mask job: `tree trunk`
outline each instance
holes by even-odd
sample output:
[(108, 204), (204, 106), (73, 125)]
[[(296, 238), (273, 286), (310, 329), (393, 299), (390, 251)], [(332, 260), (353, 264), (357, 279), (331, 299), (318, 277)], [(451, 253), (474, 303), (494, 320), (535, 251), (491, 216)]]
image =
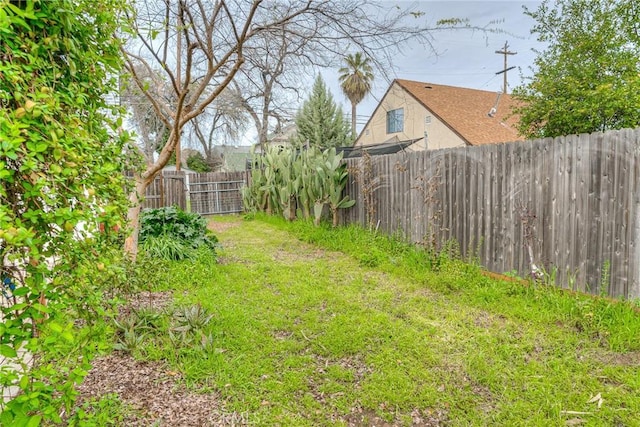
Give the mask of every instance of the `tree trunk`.
[(267, 124), (260, 124), (258, 127), (259, 131), (258, 136), (259, 146), (262, 154), (266, 153), (267, 147), (268, 133), (268, 129)]
[(351, 122), (352, 128), (352, 138), (355, 140), (357, 136), (356, 131), (356, 103), (352, 102)]
[(139, 218), (141, 210), (141, 202), (148, 186), (151, 181), (145, 179), (138, 175), (136, 175), (134, 188), (129, 195), (130, 206), (127, 215), (127, 220), (130, 232), (129, 236), (125, 239), (124, 248), (125, 253), (129, 256), (134, 263), (137, 257), (138, 250)]

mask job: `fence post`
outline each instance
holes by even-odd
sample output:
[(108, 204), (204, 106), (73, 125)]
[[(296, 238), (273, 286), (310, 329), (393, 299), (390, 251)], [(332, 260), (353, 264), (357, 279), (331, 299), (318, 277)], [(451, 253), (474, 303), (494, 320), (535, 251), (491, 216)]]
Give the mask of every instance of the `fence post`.
[(191, 174), (185, 173), (184, 178), (184, 182), (185, 202), (185, 210), (188, 212), (192, 212), (191, 206), (190, 187), (190, 175)]
[(164, 178), (164, 174), (161, 170), (160, 175), (160, 184), (159, 182), (160, 190), (160, 207), (165, 207), (165, 193), (164, 184), (165, 186)]

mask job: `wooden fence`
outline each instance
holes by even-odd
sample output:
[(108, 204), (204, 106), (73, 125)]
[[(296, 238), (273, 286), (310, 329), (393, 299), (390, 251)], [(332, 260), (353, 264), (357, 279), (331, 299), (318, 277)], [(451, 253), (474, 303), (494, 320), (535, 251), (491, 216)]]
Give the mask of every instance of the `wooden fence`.
[(147, 189), (142, 208), (157, 208), (167, 206), (177, 206), (184, 210), (188, 210), (205, 215), (243, 212), (241, 189), (246, 182), (247, 172), (188, 173), (172, 171), (163, 171)]
[(144, 208), (158, 208), (168, 206), (177, 206), (184, 210), (187, 208), (187, 200), (186, 193), (187, 187), (186, 174), (182, 172), (172, 171), (162, 171), (155, 179), (147, 189), (142, 206)]
[[(516, 272), (522, 276), (529, 276), (533, 263), (550, 273), (556, 271), (557, 284), (583, 291), (635, 298), (640, 297), (640, 158), (640, 130), (623, 130), (532, 141), (370, 157), (371, 180), (361, 173), (359, 179), (350, 178), (346, 193), (359, 202), (343, 213), (343, 222), (369, 223), (387, 232), (401, 232), (414, 242), (439, 245), (452, 240), (458, 242), (463, 256), (477, 256), (484, 267), (497, 272)], [(363, 171), (367, 165), (367, 158), (347, 160), (350, 169)], [(369, 203), (365, 203), (368, 188), (372, 188)]]
[(247, 177), (247, 172), (218, 172), (212, 173), (189, 174), (189, 190), (191, 211), (199, 213), (204, 215), (213, 214), (238, 213), (243, 211), (243, 204), (241, 194), (241, 188), (245, 185)]

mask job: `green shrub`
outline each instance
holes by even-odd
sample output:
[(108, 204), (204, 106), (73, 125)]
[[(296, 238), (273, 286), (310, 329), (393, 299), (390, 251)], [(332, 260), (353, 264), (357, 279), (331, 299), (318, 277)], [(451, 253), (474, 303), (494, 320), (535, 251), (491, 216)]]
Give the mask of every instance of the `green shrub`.
[(195, 252), (193, 248), (185, 244), (184, 241), (176, 238), (167, 234), (165, 234), (158, 236), (148, 236), (141, 244), (142, 249), (151, 257), (169, 260), (181, 260), (191, 258), (194, 252)]
[(212, 172), (211, 166), (207, 162), (204, 156), (200, 152), (196, 152), (192, 154), (187, 158), (187, 167), (192, 170), (196, 172)]
[(185, 212), (175, 206), (156, 209), (148, 209), (144, 211), (141, 218), (140, 237), (141, 246), (148, 251), (150, 255), (165, 259), (177, 260), (191, 257), (191, 251), (203, 247), (207, 248), (214, 252), (218, 245), (218, 240), (212, 232), (206, 228), (207, 220), (198, 214)]

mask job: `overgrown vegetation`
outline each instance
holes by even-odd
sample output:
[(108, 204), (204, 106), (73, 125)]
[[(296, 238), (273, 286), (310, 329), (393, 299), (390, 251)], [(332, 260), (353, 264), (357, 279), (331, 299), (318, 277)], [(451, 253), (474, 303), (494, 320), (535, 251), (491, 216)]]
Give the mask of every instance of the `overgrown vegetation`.
[(334, 148), (321, 151), (313, 147), (299, 151), (292, 148), (270, 147), (265, 154), (254, 156), (250, 185), (243, 188), (243, 198), (245, 209), (250, 212), (265, 212), (269, 214), (282, 215), (290, 221), (298, 217), (310, 219), (312, 215), (317, 226), (320, 222), (327, 206), (331, 214), (333, 226), (337, 226), (339, 221), (338, 210), (353, 206), (355, 202), (342, 194), (348, 178), (347, 166), (342, 162), (342, 153), (337, 153)]
[[(458, 259), (455, 244), (438, 253), (408, 244), (398, 237), (387, 237), (355, 227), (316, 227), (305, 221), (289, 222), (277, 217), (253, 216), (253, 220), (241, 222), (237, 217), (217, 221), (233, 221), (220, 236), (235, 243), (220, 254), (227, 261), (212, 268), (213, 257), (200, 256), (196, 262), (175, 262), (168, 264), (167, 278), (158, 288), (176, 291), (178, 307), (186, 307), (199, 321), (188, 347), (147, 332), (133, 354), (149, 359), (166, 361), (192, 388), (218, 393), (229, 413), (243, 413), (255, 425), (411, 424), (486, 425), (634, 425), (639, 411), (640, 373), (636, 362), (639, 350), (640, 316), (630, 303), (571, 293), (555, 288), (487, 277), (478, 265)], [(160, 317), (161, 330), (177, 329), (178, 317), (168, 311)], [(142, 314), (140, 324), (157, 324), (156, 315)]]
[(140, 229), (140, 241), (143, 249), (151, 256), (169, 260), (179, 260), (193, 257), (198, 249), (202, 248), (210, 250), (214, 253), (219, 244), (216, 237), (207, 227), (207, 220), (198, 214), (185, 212), (174, 206), (162, 208), (145, 210), (142, 215)]
[(0, 190), (0, 273), (2, 281), (12, 290), (12, 298), (2, 306), (0, 329), (0, 356), (3, 360), (0, 381), (2, 389), (11, 385), (19, 390), (19, 396), (0, 404), (0, 425), (15, 426), (61, 422), (61, 414), (70, 408), (75, 398), (74, 386), (84, 378), (92, 356), (103, 348), (102, 336), (105, 326), (101, 319), (109, 310), (104, 294), (113, 283), (104, 282), (104, 274), (123, 259), (114, 248), (122, 240), (116, 231), (124, 221), (126, 184), (122, 172), (129, 160), (123, 156), (129, 136), (121, 130), (120, 109), (106, 103), (107, 95), (117, 90), (117, 80), (122, 64), (118, 42), (113, 35), (120, 30), (123, 14), (123, 2), (108, 0), (97, 3), (87, 0), (12, 1), (0, 0)]
[(366, 224), (372, 232), (376, 227), (376, 213), (375, 192), (381, 183), (381, 178), (379, 175), (374, 177), (373, 168), (372, 157), (367, 151), (363, 151), (362, 157), (358, 161), (358, 165), (350, 167), (349, 171), (358, 183), (361, 193), (361, 199), (363, 204), (366, 217)]

